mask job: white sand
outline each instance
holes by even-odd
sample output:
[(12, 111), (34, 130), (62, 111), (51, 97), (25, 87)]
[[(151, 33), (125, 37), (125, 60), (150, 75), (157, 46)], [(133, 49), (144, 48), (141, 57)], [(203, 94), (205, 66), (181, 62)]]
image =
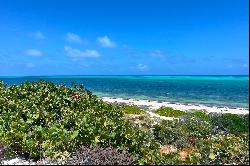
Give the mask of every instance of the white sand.
[(215, 106), (211, 107), (210, 107), (203, 105), (197, 105), (187, 104), (187, 105), (176, 103), (173, 104), (168, 102), (162, 102), (160, 103), (156, 101), (140, 100), (128, 99), (118, 98), (104, 97), (99, 98), (106, 102), (113, 103), (117, 102), (118, 103), (125, 103), (130, 105), (145, 106), (152, 110), (159, 109), (157, 108), (164, 107), (170, 107), (174, 109), (185, 111), (192, 110), (203, 110), (209, 113), (212, 112), (223, 113), (242, 114), (249, 114), (249, 110), (246, 108), (235, 108), (235, 109), (227, 107), (220, 108)]
[(31, 162), (21, 159), (17, 157), (18, 158), (15, 158), (3, 161), (2, 164), (3, 165), (36, 165), (36, 163), (35, 162)]
[(54, 163), (51, 161), (43, 159), (42, 160), (37, 162), (33, 161), (29, 161), (25, 159), (23, 159), (19, 157), (14, 157), (16, 158), (7, 159), (3, 161), (2, 160), (2, 164), (1, 162), (0, 165), (59, 165), (55, 163)]

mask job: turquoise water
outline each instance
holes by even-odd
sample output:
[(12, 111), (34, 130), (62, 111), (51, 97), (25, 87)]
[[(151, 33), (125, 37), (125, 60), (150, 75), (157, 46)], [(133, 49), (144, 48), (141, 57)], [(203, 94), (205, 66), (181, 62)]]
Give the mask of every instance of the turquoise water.
[(242, 107), (249, 108), (249, 76), (40, 76), (12, 77), (8, 76), (6, 77), (0, 77), (6, 84), (10, 85), (15, 84), (19, 84), (25, 81), (36, 81), (41, 79), (57, 83), (63, 83), (70, 86), (73, 82), (79, 84), (84, 84), (88, 89), (92, 91), (98, 96), (120, 97), (125, 98), (143, 99), (173, 102), (199, 104), (235, 107)]

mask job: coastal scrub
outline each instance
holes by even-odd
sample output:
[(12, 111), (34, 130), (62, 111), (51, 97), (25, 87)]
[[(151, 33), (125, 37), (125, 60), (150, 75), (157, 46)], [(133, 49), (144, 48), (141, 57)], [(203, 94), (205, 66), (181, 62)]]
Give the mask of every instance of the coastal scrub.
[(156, 113), (162, 116), (171, 117), (178, 117), (183, 115), (187, 113), (186, 112), (178, 110), (174, 110), (173, 108), (169, 107), (163, 107), (158, 109), (157, 108)]
[(129, 124), (124, 118), (122, 110), (120, 108), (104, 102), (100, 100), (88, 90), (81, 86), (77, 86), (67, 87), (63, 85), (56, 85), (52, 83), (43, 81), (37, 82), (25, 82), (18, 86), (14, 85), (8, 87), (1, 83), (0, 90), (0, 140), (8, 145), (14, 153), (20, 154), (25, 153), (33, 157), (48, 157), (65, 158), (74, 150), (81, 145), (100, 144), (105, 146), (110, 145), (123, 149), (127, 149), (131, 152), (136, 152), (142, 140), (139, 131)]
[(141, 114), (145, 113), (145, 111), (141, 109), (137, 106), (133, 105), (126, 105), (122, 106), (122, 109), (125, 114)]
[[(141, 115), (145, 111), (133, 106), (119, 105), (106, 103), (99, 99), (82, 85), (78, 86), (74, 85), (69, 87), (61, 84), (57, 85), (50, 82), (42, 81), (36, 82), (25, 82), (19, 85), (7, 86), (0, 81), (0, 162), (5, 155), (7, 148), (8, 153), (17, 154), (25, 154), (33, 158), (48, 158), (66, 164), (81, 163), (81, 164), (90, 162), (96, 164), (102, 162), (112, 164), (189, 164), (247, 164), (249, 161), (249, 119), (248, 115), (219, 114), (215, 113), (206, 114), (202, 112), (198, 112), (188, 113), (170, 108), (161, 108), (156, 111), (163, 116), (179, 117), (175, 120), (169, 120), (149, 119), (146, 114)], [(140, 114), (135, 116), (142, 122), (141, 125), (131, 125), (136, 121), (133, 119), (126, 119), (125, 114)], [(104, 158), (112, 155), (113, 161)]]

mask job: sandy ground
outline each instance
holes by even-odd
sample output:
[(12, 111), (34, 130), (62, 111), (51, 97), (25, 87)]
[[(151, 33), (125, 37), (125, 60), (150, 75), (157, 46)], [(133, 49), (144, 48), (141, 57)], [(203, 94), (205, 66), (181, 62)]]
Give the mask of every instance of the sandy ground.
[(249, 109), (247, 108), (237, 108), (221, 107), (217, 107), (215, 106), (211, 107), (203, 105), (182, 104), (178, 103), (161, 102), (155, 101), (141, 100), (129, 99), (117, 98), (105, 97), (101, 97), (100, 99), (106, 102), (113, 103), (117, 102), (118, 103), (125, 103), (130, 105), (134, 105), (147, 107), (152, 110), (159, 109), (157, 108), (164, 107), (170, 107), (174, 109), (186, 111), (191, 110), (204, 110), (209, 113), (212, 112), (224, 113), (241, 114), (249, 114)]

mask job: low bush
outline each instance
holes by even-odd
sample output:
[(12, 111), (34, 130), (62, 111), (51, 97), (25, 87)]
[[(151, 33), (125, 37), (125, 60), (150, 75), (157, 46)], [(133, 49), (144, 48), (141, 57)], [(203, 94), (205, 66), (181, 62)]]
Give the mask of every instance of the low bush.
[(205, 121), (208, 121), (209, 120), (209, 116), (208, 113), (201, 111), (197, 111), (193, 110), (195, 111), (191, 112), (191, 115)]
[(123, 105), (122, 107), (122, 111), (126, 114), (141, 114), (145, 113), (145, 111), (134, 105), (133, 106), (129, 105)]
[(13, 85), (8, 87), (2, 84), (0, 89), (1, 93), (0, 98), (0, 141), (6, 142), (14, 152), (21, 153), (28, 153), (33, 157), (41, 156), (63, 158), (80, 145), (97, 144), (103, 144), (121, 148), (126, 148), (131, 152), (137, 153), (142, 141), (140, 131), (131, 126), (124, 118), (122, 110), (118, 107), (103, 102), (82, 86), (67, 87), (63, 85), (56, 85), (52, 83), (43, 81), (37, 82), (26, 82), (18, 86)]
[[(218, 132), (216, 135), (212, 133), (213, 126), (205, 121), (201, 121), (189, 115), (180, 121), (163, 121), (159, 124), (155, 126), (154, 131), (154, 135), (156, 140), (158, 140), (161, 145), (170, 145), (177, 148), (177, 152), (164, 155), (160, 155), (160, 159), (154, 160), (161, 164), (213, 164), (247, 164), (249, 161), (249, 133), (245, 134), (237, 135), (230, 133), (227, 134)], [(186, 154), (185, 160), (182, 160), (180, 156), (181, 153)], [(191, 149), (189, 153), (185, 152), (185, 149)]]
[(186, 146), (188, 137), (188, 133), (184, 130), (183, 129), (181, 124), (176, 121), (163, 121), (159, 124), (154, 126), (154, 135), (156, 140), (158, 140), (161, 144), (162, 145), (173, 145), (178, 148), (182, 148), (182, 147)]
[(190, 156), (190, 162), (194, 164), (206, 164), (204, 165), (211, 164), (217, 165), (221, 164), (240, 165), (245, 165), (249, 164), (249, 137), (248, 133), (247, 135), (236, 136), (232, 134), (215, 134), (217, 135), (212, 135), (209, 139), (199, 140), (199, 142), (197, 145), (196, 151), (193, 152)]
[(213, 127), (215, 133), (218, 132), (222, 131), (226, 133), (240, 134), (243, 133), (249, 133), (249, 122), (248, 115), (240, 115), (227, 113), (223, 114), (219, 113), (210, 113), (209, 116), (209, 122)]
[(212, 133), (211, 132), (212, 129), (210, 124), (193, 117), (189, 116), (186, 116), (181, 119), (177, 121), (178, 120), (170, 121), (163, 121), (159, 124), (154, 126), (154, 131), (155, 139), (159, 141), (162, 145), (173, 145), (178, 148), (183, 148), (193, 146), (195, 146), (197, 140), (199, 139), (206, 138), (210, 137)]
[(183, 130), (189, 134), (189, 136), (197, 138), (205, 138), (209, 137), (212, 133), (212, 127), (210, 123), (206, 121), (201, 120), (201, 119), (194, 116), (190, 116), (188, 113), (180, 118), (179, 122), (181, 125)]
[(125, 151), (118, 151), (118, 150), (111, 147), (108, 147), (104, 148), (98, 145), (99, 146), (85, 146), (81, 147), (76, 151), (71, 154), (66, 164), (69, 165), (129, 165), (134, 164), (136, 163), (136, 159), (127, 152)]
[(231, 122), (230, 128), (229, 128), (231, 132), (232, 133), (236, 133), (234, 134), (241, 133), (245, 133), (249, 132), (248, 120), (244, 119), (245, 118), (239, 115), (227, 113), (225, 114), (223, 114), (223, 118)]
[(171, 117), (178, 117), (183, 115), (187, 113), (186, 112), (178, 110), (174, 110), (173, 108), (169, 107), (163, 107), (158, 109), (157, 108), (156, 113), (162, 116)]

